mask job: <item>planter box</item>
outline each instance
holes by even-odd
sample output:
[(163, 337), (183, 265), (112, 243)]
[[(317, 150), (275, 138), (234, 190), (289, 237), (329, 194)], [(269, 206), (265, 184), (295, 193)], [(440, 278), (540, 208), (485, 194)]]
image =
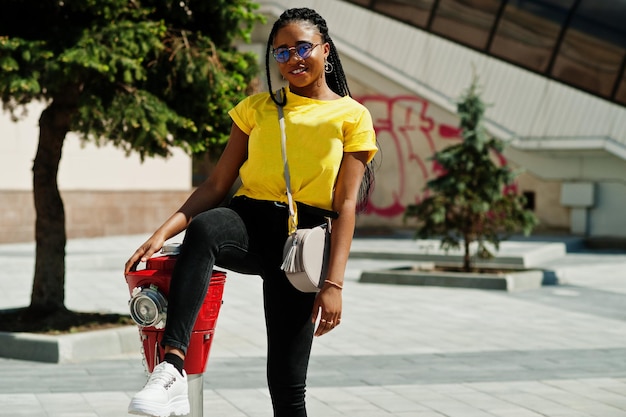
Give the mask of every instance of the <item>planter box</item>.
[[(351, 245), (350, 259), (370, 259), (403, 260), (409, 265), (424, 262), (433, 262), (438, 265), (447, 266), (461, 265), (463, 260), (463, 252), (459, 249), (452, 249), (445, 251), (440, 248), (440, 241), (434, 240), (393, 239), (370, 238), (366, 239), (355, 239)], [(530, 242), (506, 241), (501, 243), (500, 248), (496, 253), (494, 258), (488, 259), (473, 259), (473, 263), (476, 267), (487, 268), (502, 268), (514, 270), (522, 270), (531, 269), (552, 260), (561, 258), (567, 254), (566, 245), (562, 242)], [(477, 245), (471, 245), (471, 253), (475, 254)]]
[(544, 282), (544, 271), (531, 269), (497, 273), (459, 272), (433, 271), (427, 271), (409, 266), (395, 269), (362, 272), (359, 282), (367, 283), (378, 283), (402, 285), (413, 285), (468, 288), (516, 291), (540, 288)]

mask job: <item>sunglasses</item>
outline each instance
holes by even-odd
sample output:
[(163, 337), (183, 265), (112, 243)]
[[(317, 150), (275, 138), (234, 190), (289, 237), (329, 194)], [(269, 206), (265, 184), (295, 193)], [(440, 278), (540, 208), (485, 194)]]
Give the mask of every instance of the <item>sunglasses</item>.
[(272, 54), (275, 59), (278, 63), (284, 63), (288, 62), (291, 56), (292, 49), (296, 55), (302, 59), (306, 59), (310, 57), (312, 53), (314, 48), (319, 45), (319, 43), (315, 44), (308, 42), (304, 42), (292, 47), (280, 47), (272, 50)]

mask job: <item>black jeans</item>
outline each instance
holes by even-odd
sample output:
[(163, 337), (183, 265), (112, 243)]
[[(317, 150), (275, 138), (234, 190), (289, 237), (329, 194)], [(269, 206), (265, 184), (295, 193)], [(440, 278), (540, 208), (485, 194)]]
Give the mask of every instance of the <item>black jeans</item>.
[[(314, 328), (311, 317), (315, 293), (301, 293), (290, 284), (280, 266), (282, 259), (283, 246), (286, 240), (288, 211), (285, 205), (241, 197), (235, 197), (229, 206), (210, 210), (195, 217), (188, 227), (172, 277), (169, 294), (167, 320), (162, 343), (186, 351), (194, 324), (207, 290), (214, 265), (241, 273), (262, 275), (264, 304), (268, 343), (267, 376), (275, 417), (305, 417), (305, 385)], [(298, 209), (299, 227), (309, 227), (324, 223), (324, 217)]]

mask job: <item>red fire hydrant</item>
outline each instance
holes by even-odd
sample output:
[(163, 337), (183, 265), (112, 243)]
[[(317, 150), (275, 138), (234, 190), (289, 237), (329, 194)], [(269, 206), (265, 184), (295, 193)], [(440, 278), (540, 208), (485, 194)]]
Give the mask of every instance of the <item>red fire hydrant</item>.
[[(147, 370), (151, 373), (156, 365), (162, 361), (165, 353), (161, 345), (167, 311), (167, 298), (169, 294), (169, 287), (172, 271), (176, 262), (179, 245), (165, 245), (162, 251), (162, 256), (156, 256), (149, 259), (146, 263), (145, 269), (130, 272), (125, 276), (131, 296), (129, 303), (131, 318), (138, 324)], [(206, 367), (218, 317), (222, 302), (226, 273), (221, 271), (213, 271), (208, 290), (192, 331), (192, 334), (186, 355), (184, 368), (188, 374), (189, 388), (189, 396), (191, 411), (190, 416), (202, 416), (202, 375)]]

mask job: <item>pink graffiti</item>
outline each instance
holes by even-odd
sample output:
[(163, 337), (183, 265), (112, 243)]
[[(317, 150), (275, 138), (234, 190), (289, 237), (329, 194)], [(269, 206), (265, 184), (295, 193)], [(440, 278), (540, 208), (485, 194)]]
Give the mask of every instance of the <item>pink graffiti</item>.
[[(377, 95), (357, 97), (362, 104), (368, 107), (374, 118), (374, 125), (381, 150), (383, 163), (387, 163), (391, 157), (397, 166), (397, 183), (393, 189), (385, 192), (390, 192), (390, 202), (384, 206), (379, 206), (370, 199), (367, 206), (366, 212), (384, 217), (394, 217), (403, 214), (408, 200), (418, 202), (425, 196), (408, 187), (416, 182), (413, 178), (407, 178), (409, 170), (417, 170), (420, 177), (417, 182), (424, 183), (439, 171), (434, 163), (429, 169), (425, 161), (436, 151), (434, 135), (437, 131), (441, 138), (459, 140), (459, 128), (443, 124), (437, 124), (435, 120), (427, 114), (429, 107), (429, 102), (419, 97), (413, 96), (403, 96), (389, 97)], [(416, 148), (425, 148), (425, 152), (419, 152)], [(386, 156), (389, 151), (392, 155)]]
[[(423, 188), (427, 181), (444, 173), (442, 167), (433, 161), (429, 165), (426, 161), (438, 150), (446, 146), (444, 141), (452, 140), (457, 141), (461, 140), (461, 128), (440, 122), (429, 115), (429, 102), (417, 96), (400, 96), (390, 97), (379, 95), (367, 95), (355, 98), (369, 109), (374, 119), (374, 126), (381, 151), (378, 157), (382, 165), (394, 164), (397, 181), (385, 181), (387, 188), (391, 185), (391, 189), (378, 190), (386, 195), (381, 199), (387, 202), (382, 206), (369, 199), (365, 213), (390, 218), (403, 214), (407, 204), (418, 203), (429, 195)], [(496, 157), (501, 165), (506, 165), (506, 159), (499, 153)], [(516, 191), (515, 187), (511, 186), (505, 192)], [(419, 178), (409, 177), (416, 171)], [(376, 184), (372, 195), (377, 195)]]

